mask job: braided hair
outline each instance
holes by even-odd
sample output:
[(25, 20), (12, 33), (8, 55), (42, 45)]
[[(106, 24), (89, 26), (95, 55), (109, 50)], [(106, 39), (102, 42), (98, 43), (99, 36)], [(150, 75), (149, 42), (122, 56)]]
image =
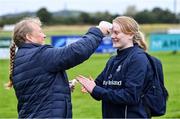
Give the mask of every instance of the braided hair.
[(13, 41), (10, 47), (10, 68), (9, 77), (9, 81), (6, 85), (6, 88), (9, 89), (11, 88), (13, 84), (12, 81), (12, 77), (14, 62), (16, 49), (16, 45)]

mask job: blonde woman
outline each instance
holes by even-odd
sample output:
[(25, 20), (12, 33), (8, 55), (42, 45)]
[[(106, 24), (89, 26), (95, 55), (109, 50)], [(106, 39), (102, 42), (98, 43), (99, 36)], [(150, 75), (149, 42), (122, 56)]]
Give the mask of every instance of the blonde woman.
[[(10, 73), (10, 80), (7, 86), (10, 87), (9, 88), (13, 86), (18, 100), (18, 117), (21, 118), (72, 118), (72, 110), (70, 89), (65, 70), (73, 67), (79, 64), (88, 59), (102, 41), (103, 35), (107, 34), (109, 28), (108, 27), (107, 23), (100, 23), (98, 27), (94, 27), (90, 28), (86, 34), (78, 41), (66, 47), (60, 48), (54, 48), (49, 45), (44, 45), (44, 41), (46, 36), (43, 32), (41, 28), (41, 21), (37, 18), (25, 18), (16, 24), (13, 33), (13, 43), (10, 49), (11, 56), (10, 63), (11, 68)], [(19, 48), (15, 54), (16, 47)]]
[(139, 28), (138, 23), (132, 18), (125, 16), (119, 16), (113, 20), (112, 33), (111, 35), (114, 48), (117, 48), (117, 55), (110, 58), (101, 74), (97, 77), (95, 81), (87, 78), (83, 76), (78, 76), (77, 79), (84, 87), (83, 91), (87, 90), (95, 100), (102, 100), (102, 112), (103, 118), (150, 118), (151, 116), (140, 98), (145, 85), (144, 84), (152, 80), (152, 71), (151, 66), (144, 52), (148, 49), (143, 35)]

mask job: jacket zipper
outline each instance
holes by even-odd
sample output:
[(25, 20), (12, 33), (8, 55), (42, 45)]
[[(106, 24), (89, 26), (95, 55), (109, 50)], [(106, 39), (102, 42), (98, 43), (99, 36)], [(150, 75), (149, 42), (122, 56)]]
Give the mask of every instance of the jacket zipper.
[(125, 119), (127, 119), (127, 106), (126, 104), (125, 111)]

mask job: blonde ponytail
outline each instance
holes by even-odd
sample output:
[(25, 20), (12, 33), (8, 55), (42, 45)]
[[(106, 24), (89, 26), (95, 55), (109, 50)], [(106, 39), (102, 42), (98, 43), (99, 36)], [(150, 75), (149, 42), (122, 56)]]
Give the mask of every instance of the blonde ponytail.
[(147, 51), (147, 43), (146, 43), (144, 34), (140, 31), (139, 31), (136, 33), (135, 34), (133, 38), (133, 41), (136, 43), (142, 48), (146, 51)]
[(12, 88), (13, 85), (12, 80), (12, 76), (14, 63), (16, 48), (16, 46), (14, 42), (13, 41), (10, 47), (10, 67), (9, 78), (9, 82), (5, 85), (6, 87), (6, 89), (8, 89)]

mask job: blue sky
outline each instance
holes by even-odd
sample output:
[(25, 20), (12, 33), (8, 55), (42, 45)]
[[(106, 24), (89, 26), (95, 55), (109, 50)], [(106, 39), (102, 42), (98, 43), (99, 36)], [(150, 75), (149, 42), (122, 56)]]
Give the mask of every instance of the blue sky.
[(127, 7), (132, 5), (136, 6), (137, 10), (142, 11), (140, 10), (146, 9), (150, 10), (155, 7), (159, 7), (163, 9), (168, 9), (174, 12), (174, 1), (176, 1), (176, 12), (179, 13), (180, 13), (180, 0), (0, 0), (0, 15), (3, 15), (9, 13), (14, 14), (12, 13), (17, 13), (25, 11), (36, 11), (41, 8), (44, 7), (45, 7), (51, 12), (57, 11), (65, 9), (74, 10), (79, 10), (88, 12), (107, 11), (114, 14), (120, 14), (124, 13)]

